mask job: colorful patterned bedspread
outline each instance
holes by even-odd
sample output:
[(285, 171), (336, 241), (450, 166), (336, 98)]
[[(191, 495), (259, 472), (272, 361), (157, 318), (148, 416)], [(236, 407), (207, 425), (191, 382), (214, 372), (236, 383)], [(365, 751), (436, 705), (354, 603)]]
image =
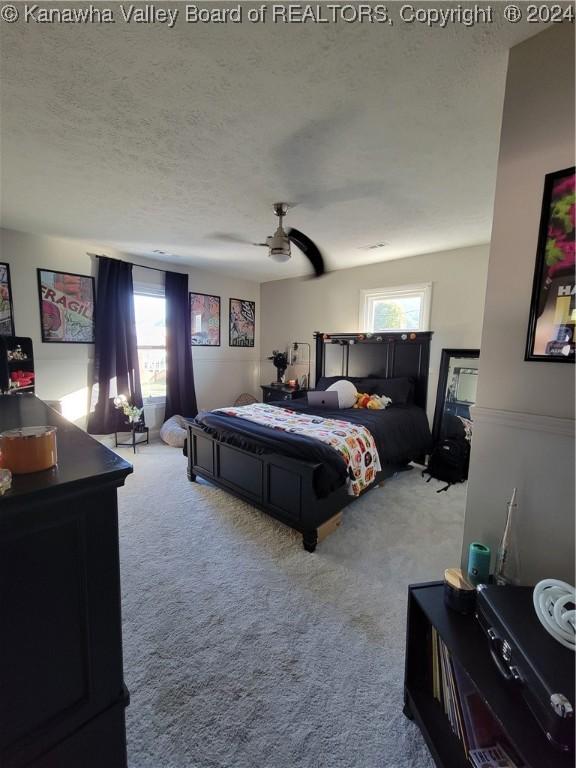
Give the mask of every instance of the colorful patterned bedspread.
[(349, 495), (357, 496), (374, 481), (376, 474), (381, 468), (380, 460), (374, 439), (369, 430), (364, 427), (344, 420), (330, 419), (259, 403), (245, 406), (216, 409), (214, 413), (221, 413), (245, 419), (273, 429), (299, 434), (316, 439), (333, 447), (345, 460), (348, 471), (347, 488)]

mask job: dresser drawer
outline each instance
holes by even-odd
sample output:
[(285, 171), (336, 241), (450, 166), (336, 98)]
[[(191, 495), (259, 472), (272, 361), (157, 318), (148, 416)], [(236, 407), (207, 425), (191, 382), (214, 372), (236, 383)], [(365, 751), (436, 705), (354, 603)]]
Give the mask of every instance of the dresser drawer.
[(266, 386), (262, 386), (262, 399), (264, 403), (283, 401), (289, 401), (303, 397), (306, 391), (301, 389), (297, 390), (288, 390)]
[(283, 401), (287, 401), (292, 399), (292, 395), (288, 393), (278, 392), (278, 393), (271, 391), (267, 391), (264, 395), (264, 401), (266, 402)]

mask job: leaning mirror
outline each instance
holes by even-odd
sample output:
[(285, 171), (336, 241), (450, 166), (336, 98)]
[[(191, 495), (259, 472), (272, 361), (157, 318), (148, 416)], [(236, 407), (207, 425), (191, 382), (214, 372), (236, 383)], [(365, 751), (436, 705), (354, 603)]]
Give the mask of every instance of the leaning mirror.
[(476, 401), (480, 351), (476, 349), (442, 349), (436, 404), (433, 425), (433, 440), (435, 445), (444, 438), (454, 432), (454, 420), (464, 419), (471, 420), (470, 408)]

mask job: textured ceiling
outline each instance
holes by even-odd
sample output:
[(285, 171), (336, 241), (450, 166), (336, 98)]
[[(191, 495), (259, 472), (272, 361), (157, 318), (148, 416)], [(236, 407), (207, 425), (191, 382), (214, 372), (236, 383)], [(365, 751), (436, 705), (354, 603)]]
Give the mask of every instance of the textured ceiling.
[[(3, 24), (1, 30), (2, 183), (2, 225), (19, 230), (96, 241), (133, 254), (151, 255), (155, 248), (175, 254), (169, 259), (262, 281), (306, 273), (306, 262), (297, 250), (287, 264), (271, 263), (264, 248), (230, 245), (210, 238), (214, 232), (231, 232), (259, 241), (272, 232), (276, 222), (270, 207), (277, 199), (298, 202), (286, 221), (307, 233), (322, 247), (333, 269), (489, 241), (507, 49), (540, 29), (501, 22), (488, 27), (432, 29), (416, 25), (324, 24), (187, 24), (180, 20), (173, 29), (158, 25)], [(384, 240), (388, 246), (374, 251), (362, 247)]]

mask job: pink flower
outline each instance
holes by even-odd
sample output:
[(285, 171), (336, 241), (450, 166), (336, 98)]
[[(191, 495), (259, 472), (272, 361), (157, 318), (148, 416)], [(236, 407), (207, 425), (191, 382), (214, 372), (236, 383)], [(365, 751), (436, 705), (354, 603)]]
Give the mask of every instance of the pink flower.
[(563, 238), (565, 235), (564, 228), (556, 226), (552, 223), (548, 226), (548, 238), (551, 240), (557, 240)]
[(554, 184), (552, 198), (556, 200), (570, 194), (574, 194), (575, 188), (575, 175), (573, 174), (563, 179), (558, 181)]
[(562, 259), (549, 267), (548, 274), (551, 280), (552, 279), (560, 274), (564, 273), (568, 270), (573, 271), (576, 264), (576, 250), (575, 243), (573, 238), (568, 238), (563, 240), (556, 240), (555, 246), (562, 251)]

